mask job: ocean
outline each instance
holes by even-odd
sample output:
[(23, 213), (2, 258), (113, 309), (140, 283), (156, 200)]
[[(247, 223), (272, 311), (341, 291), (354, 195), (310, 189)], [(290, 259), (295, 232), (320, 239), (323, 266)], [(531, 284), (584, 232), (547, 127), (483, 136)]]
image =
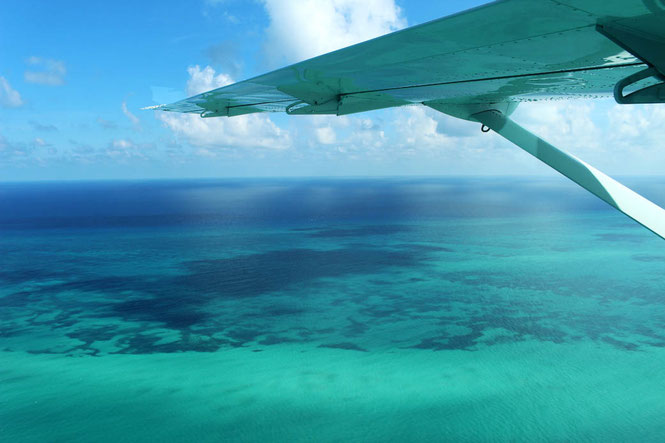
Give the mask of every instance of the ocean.
[[(459, 441), (661, 441), (665, 440), (665, 242), (564, 179), (496, 178), (396, 178), (392, 179), (287, 179), (15, 183), (0, 183), (0, 440), (9, 442), (230, 441), (248, 442)], [(656, 179), (626, 181), (656, 203), (665, 204), (665, 181)]]

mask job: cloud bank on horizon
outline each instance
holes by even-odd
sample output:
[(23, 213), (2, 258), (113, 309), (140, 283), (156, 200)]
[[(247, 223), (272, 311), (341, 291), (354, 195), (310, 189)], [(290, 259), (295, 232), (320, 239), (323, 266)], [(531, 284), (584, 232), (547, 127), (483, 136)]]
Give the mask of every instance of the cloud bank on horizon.
[[(552, 174), (548, 169), (495, 135), (481, 133), (478, 125), (451, 118), (424, 107), (406, 107), (341, 117), (327, 116), (291, 117), (275, 114), (254, 114), (230, 118), (202, 119), (196, 115), (159, 112), (139, 114), (138, 108), (147, 104), (156, 90), (183, 97), (217, 88), (256, 74), (370, 39), (414, 24), (408, 16), (428, 10), (425, 1), (400, 5), (393, 0), (262, 0), (251, 5), (237, 0), (206, 0), (197, 7), (169, 16), (167, 6), (161, 20), (187, 19), (192, 25), (183, 29), (209, 28), (220, 32), (169, 34), (169, 38), (140, 37), (139, 25), (125, 24), (123, 38), (103, 42), (101, 54), (73, 59), (71, 41), (55, 41), (44, 55), (35, 55), (35, 46), (29, 41), (14, 51), (13, 62), (0, 68), (0, 180), (94, 178), (191, 177), (230, 176), (407, 175), (472, 174), (487, 175)], [(593, 101), (560, 101), (521, 105), (514, 118), (545, 138), (612, 174), (662, 174), (660, 146), (665, 138), (665, 108), (658, 106), (622, 107), (607, 99)], [(455, 0), (446, 5), (445, 14), (465, 9), (469, 3)], [(160, 54), (146, 58), (144, 46)], [(128, 11), (118, 6), (118, 18)]]

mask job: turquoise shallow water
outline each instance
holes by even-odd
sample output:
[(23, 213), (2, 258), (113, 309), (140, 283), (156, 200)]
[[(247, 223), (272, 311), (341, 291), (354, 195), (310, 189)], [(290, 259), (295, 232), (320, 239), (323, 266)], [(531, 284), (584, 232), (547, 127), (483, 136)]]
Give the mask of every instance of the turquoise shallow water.
[[(89, 183), (0, 185), (0, 321), (0, 438), (7, 441), (559, 441), (662, 441), (665, 435), (665, 286), (663, 241), (565, 182), (534, 180), (421, 180), (232, 181)], [(637, 188), (659, 203), (665, 203), (662, 182), (635, 182)]]

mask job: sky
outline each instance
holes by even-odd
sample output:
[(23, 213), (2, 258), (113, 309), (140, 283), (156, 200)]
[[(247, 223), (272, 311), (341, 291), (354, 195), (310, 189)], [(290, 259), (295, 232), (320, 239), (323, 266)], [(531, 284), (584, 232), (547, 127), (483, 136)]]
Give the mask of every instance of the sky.
[[(422, 107), (397, 108), (347, 116), (289, 116), (273, 113), (201, 120), (198, 116), (142, 110), (146, 106), (175, 101), (200, 92), (238, 81), (320, 54), (486, 3), (482, 0), (267, 0), (115, 1), (111, 2), (4, 0), (0, 3), (0, 181), (172, 178), (382, 176), (509, 175), (554, 175), (548, 168), (495, 134), (482, 134), (479, 125), (455, 119)], [(665, 168), (665, 106), (618, 106), (611, 98), (522, 104), (513, 116), (517, 122), (613, 176), (662, 175)]]

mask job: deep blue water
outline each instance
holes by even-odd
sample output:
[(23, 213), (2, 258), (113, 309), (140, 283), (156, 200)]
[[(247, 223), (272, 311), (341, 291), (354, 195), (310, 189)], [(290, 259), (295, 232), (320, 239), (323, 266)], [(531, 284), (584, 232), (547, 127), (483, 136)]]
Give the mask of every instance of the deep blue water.
[[(665, 255), (663, 241), (570, 183), (561, 180), (499, 179), (230, 180), (0, 184), (0, 351), (6, 367), (0, 371), (0, 435), (9, 441), (136, 440), (344, 441), (361, 440), (576, 440), (638, 439), (658, 441), (665, 430), (665, 381), (661, 370), (665, 357)], [(628, 183), (658, 203), (665, 204), (665, 183), (656, 179)]]
[[(574, 212), (608, 211), (605, 205), (566, 181), (534, 179), (404, 179), (280, 180), (276, 179), (121, 182), (69, 182), (5, 184), (0, 185), (0, 229), (103, 227), (179, 226), (271, 225), (284, 223), (299, 225), (334, 225), (340, 222), (373, 221), (381, 222), (419, 220), (436, 220), (454, 217), (472, 218), (541, 215), (565, 215)], [(648, 190), (652, 196), (658, 192), (657, 183), (643, 182), (639, 188)]]

